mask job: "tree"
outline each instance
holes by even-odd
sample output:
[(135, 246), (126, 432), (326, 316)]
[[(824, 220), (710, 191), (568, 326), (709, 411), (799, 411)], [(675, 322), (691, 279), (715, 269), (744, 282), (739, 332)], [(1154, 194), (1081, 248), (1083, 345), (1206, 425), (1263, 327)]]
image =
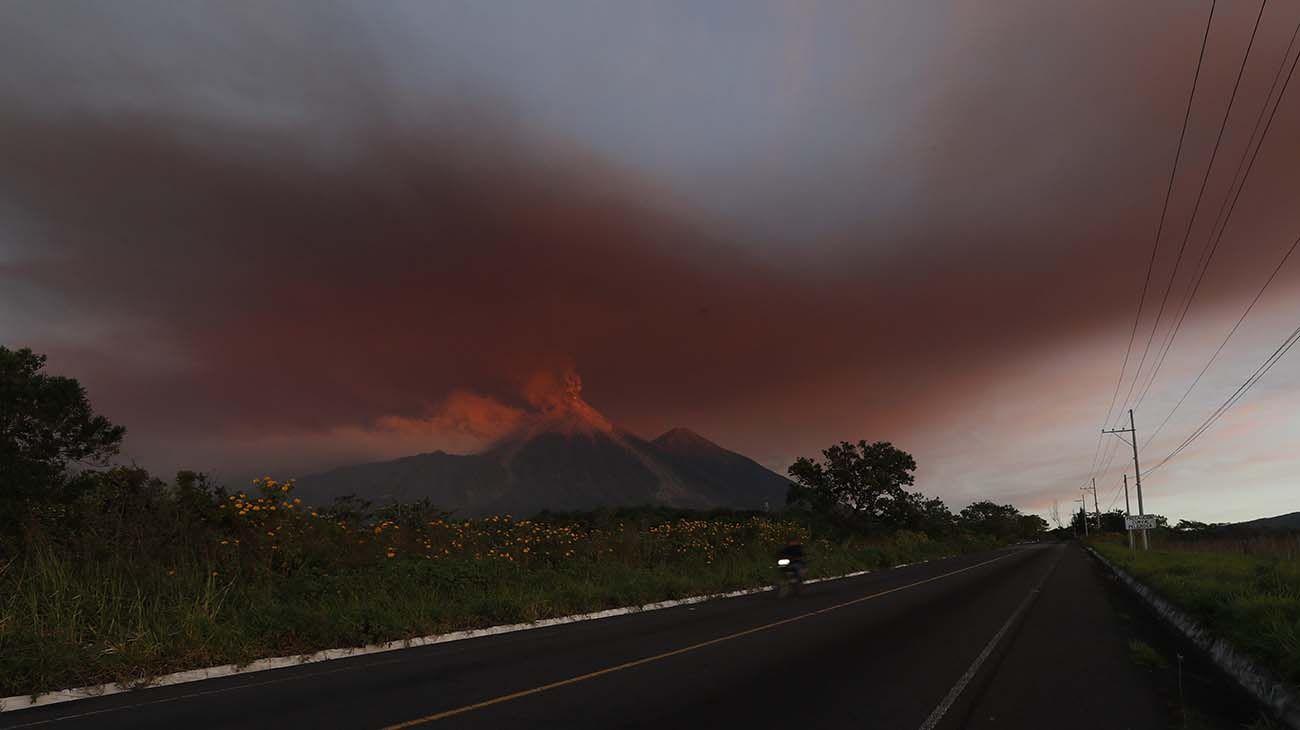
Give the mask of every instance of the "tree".
[(1020, 514), (1016, 520), (1016, 536), (1021, 539), (1032, 539), (1037, 537), (1048, 530), (1049, 526), (1048, 522), (1038, 515), (1026, 514)]
[(1122, 534), (1127, 530), (1124, 510), (1118, 509), (1112, 511), (1101, 513), (1100, 525), (1097, 529), (1102, 532), (1117, 532)]
[(939, 498), (924, 499), (920, 494), (910, 495), (914, 497), (917, 506), (918, 520), (916, 527), (922, 531), (932, 536), (949, 534), (955, 529), (956, 523), (953, 515), (945, 503)]
[(842, 442), (823, 451), (823, 462), (801, 457), (788, 470), (794, 481), (786, 502), (836, 516), (844, 516), (865, 527), (906, 526), (917, 520), (926, 503), (902, 488), (913, 484), (916, 464), (912, 456), (889, 443), (860, 441), (856, 444)]
[(75, 379), (43, 373), (46, 358), (26, 348), (13, 351), (0, 345), (0, 499), (16, 499), (49, 495), (64, 486), (74, 466), (103, 467), (117, 453), (126, 430), (93, 411), (83, 387)]
[(1048, 524), (1044, 519), (1036, 515), (1021, 514), (1018, 509), (1011, 505), (1000, 505), (986, 500), (971, 504), (960, 512), (959, 521), (963, 527), (974, 533), (992, 536), (998, 539), (1030, 539), (1036, 537), (1047, 530)]
[(1000, 538), (1008, 537), (1016, 533), (1016, 519), (1019, 515), (1018, 509), (1010, 505), (999, 505), (991, 501), (986, 500), (976, 502), (961, 510), (959, 514), (959, 519), (963, 527), (974, 533), (989, 535)]
[(1092, 526), (1093, 520), (1089, 518), (1084, 510), (1082, 508), (1072, 513), (1070, 527), (1077, 535), (1082, 536), (1086, 531), (1096, 529)]
[(1196, 521), (1180, 519), (1173, 529), (1178, 532), (1182, 533), (1193, 534), (1208, 532), (1219, 525)]

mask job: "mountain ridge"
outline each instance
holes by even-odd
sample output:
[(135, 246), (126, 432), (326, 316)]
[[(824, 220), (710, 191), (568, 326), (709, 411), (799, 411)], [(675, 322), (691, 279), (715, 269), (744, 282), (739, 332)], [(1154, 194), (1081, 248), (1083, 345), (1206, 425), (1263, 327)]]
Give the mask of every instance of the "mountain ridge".
[(1231, 523), (1231, 527), (1263, 529), (1278, 529), (1282, 530), (1293, 529), (1300, 529), (1300, 511), (1274, 516), (1254, 519), (1236, 523)]
[(776, 509), (783, 505), (789, 481), (746, 456), (727, 449), (684, 427), (670, 429), (651, 441), (616, 426), (571, 389), (528, 416), (513, 430), (476, 454), (453, 454), (438, 450), (385, 461), (348, 465), (303, 478), (298, 483), (298, 492), (308, 503), (323, 504), (350, 493), (378, 504), (428, 499), (438, 506), (466, 516), (500, 513), (525, 515), (541, 511), (576, 511), (604, 507), (659, 505), (689, 509)]

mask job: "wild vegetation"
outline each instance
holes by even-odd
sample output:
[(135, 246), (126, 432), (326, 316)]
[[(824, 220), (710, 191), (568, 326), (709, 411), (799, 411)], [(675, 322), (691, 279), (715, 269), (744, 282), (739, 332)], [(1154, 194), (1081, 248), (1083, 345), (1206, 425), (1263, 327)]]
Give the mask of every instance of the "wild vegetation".
[(1217, 540), (1196, 541), (1162, 529), (1155, 537), (1151, 551), (1132, 551), (1118, 534), (1094, 536), (1093, 544), (1100, 552), (1161, 595), (1193, 616), (1210, 630), (1253, 657), (1293, 685), (1300, 685), (1300, 564), (1295, 557), (1295, 536), (1268, 535), (1231, 541)]
[(358, 498), (343, 498), (326, 507), (305, 505), (294, 493), (294, 483), (265, 477), (231, 490), (191, 471), (165, 482), (138, 468), (109, 466), (124, 432), (95, 414), (77, 381), (46, 375), (39, 355), (0, 348), (0, 480), (0, 695), (31, 693), (107, 681), (139, 681), (158, 673), (561, 615), (759, 585), (771, 581), (772, 555), (792, 535), (807, 545), (812, 576), (872, 569), (1031, 538), (1046, 524), (1007, 507), (981, 501), (953, 516), (939, 500), (925, 500), (901, 488), (911, 484), (911, 457), (887, 444), (833, 447), (822, 462), (801, 460), (789, 509), (774, 514), (721, 511), (694, 513), (651, 507), (583, 513), (460, 519), (426, 502), (375, 507)]

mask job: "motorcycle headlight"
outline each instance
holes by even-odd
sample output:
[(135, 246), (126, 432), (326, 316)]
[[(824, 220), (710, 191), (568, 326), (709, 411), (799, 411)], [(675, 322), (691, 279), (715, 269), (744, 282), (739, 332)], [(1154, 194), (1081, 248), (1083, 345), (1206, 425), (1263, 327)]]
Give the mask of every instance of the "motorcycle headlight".
[(790, 564), (790, 559), (782, 558), (777, 561), (778, 566), (786, 566)]

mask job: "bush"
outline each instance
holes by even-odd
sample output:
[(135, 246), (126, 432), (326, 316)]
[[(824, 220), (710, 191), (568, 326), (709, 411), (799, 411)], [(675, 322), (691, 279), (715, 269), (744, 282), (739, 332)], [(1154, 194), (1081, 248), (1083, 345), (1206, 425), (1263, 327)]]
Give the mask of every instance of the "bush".
[(86, 479), (74, 500), (33, 502), (23, 526), (21, 548), (0, 557), (0, 695), (139, 678), (168, 671), (513, 622), (762, 585), (772, 578), (772, 558), (790, 535), (800, 535), (808, 549), (812, 575), (825, 576), (890, 566), (959, 551), (963, 546), (936, 541), (917, 531), (870, 537), (820, 532), (794, 517), (739, 512), (695, 513), (651, 508), (517, 520), (507, 516), (455, 520), (426, 503), (373, 509), (362, 500), (346, 499), (325, 510), (306, 507), (293, 496), (293, 482), (257, 479), (248, 491), (229, 492), (185, 471), (170, 485), (137, 469), (115, 469)]

